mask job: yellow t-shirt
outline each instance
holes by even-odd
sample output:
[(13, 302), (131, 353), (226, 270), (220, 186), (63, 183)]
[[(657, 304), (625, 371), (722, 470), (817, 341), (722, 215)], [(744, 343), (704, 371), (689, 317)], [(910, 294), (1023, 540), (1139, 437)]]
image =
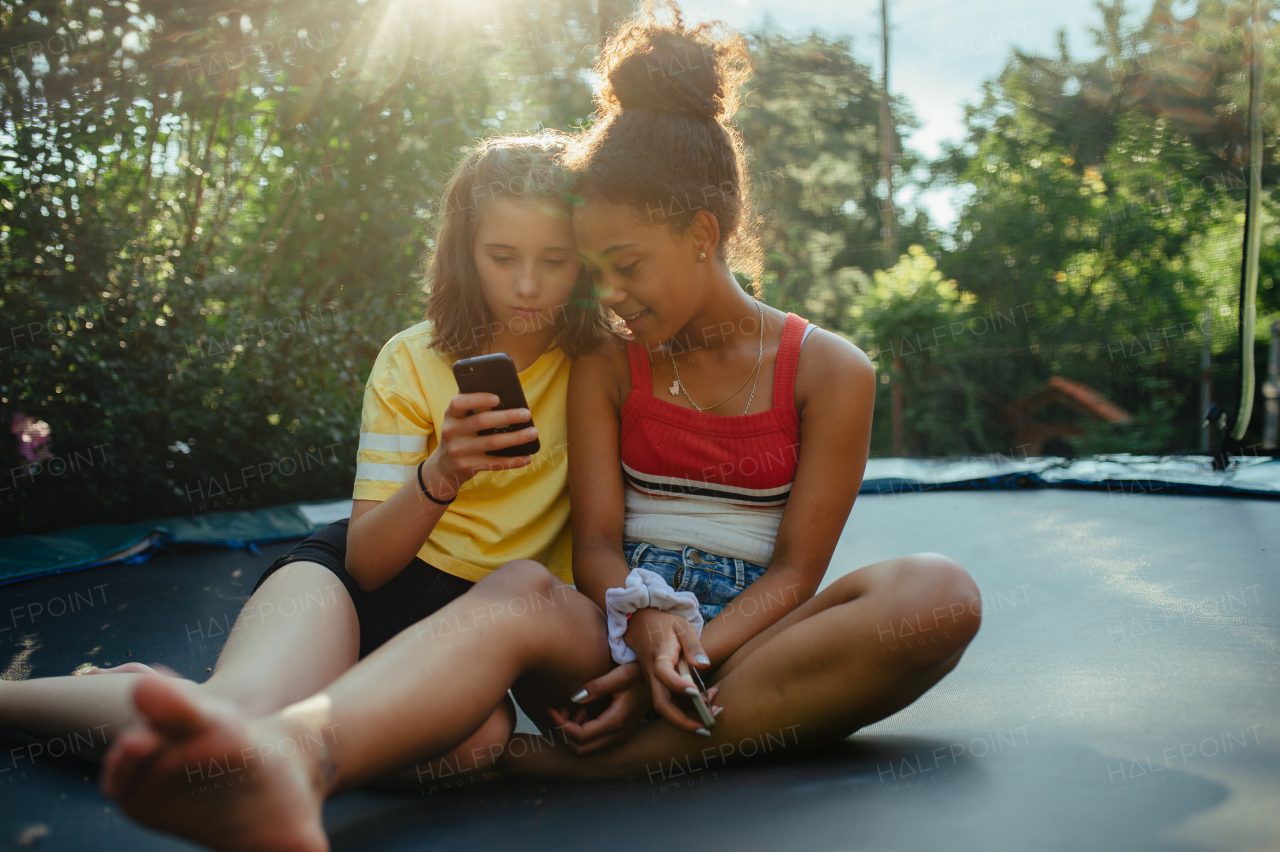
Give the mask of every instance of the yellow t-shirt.
[[(537, 560), (563, 581), (572, 584), (570, 514), (567, 481), (567, 424), (566, 401), (571, 360), (557, 347), (543, 354), (519, 376), (542, 446), (529, 465), (519, 469), (479, 472), (463, 486), (417, 555), (425, 562), (457, 577), (475, 582), (510, 560), (521, 558)], [(423, 322), (397, 334), (381, 349), (366, 386), (362, 412), (354, 499), (384, 501), (407, 481), (416, 481), (416, 467), (440, 444), (436, 429), (451, 399), (460, 392), (452, 372), (453, 360), (428, 347), (432, 332), (430, 323)]]

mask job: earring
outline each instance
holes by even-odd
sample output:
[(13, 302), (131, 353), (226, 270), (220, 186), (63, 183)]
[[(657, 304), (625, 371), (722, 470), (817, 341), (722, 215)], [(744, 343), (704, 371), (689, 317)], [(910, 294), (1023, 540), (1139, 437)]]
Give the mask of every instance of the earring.
[(699, 260), (705, 260), (706, 258), (706, 253), (704, 252), (700, 252), (698, 256)]

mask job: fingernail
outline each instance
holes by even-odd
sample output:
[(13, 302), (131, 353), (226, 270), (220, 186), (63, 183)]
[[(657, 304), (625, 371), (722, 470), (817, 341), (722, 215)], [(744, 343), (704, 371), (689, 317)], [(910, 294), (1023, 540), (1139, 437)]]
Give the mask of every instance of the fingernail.
[(714, 706), (712, 709), (712, 713), (713, 717), (717, 716), (725, 709), (721, 706)]
[(709, 730), (703, 727), (699, 727), (693, 732), (701, 736), (710, 738), (711, 734)]
[(530, 427), (526, 433), (531, 437), (538, 436), (538, 431), (536, 427)]
[(527, 419), (531, 417), (530, 411), (526, 409), (522, 409), (519, 413), (519, 417), (520, 416)]
[(572, 696), (571, 700), (575, 703), (579, 704), (586, 700), (589, 694), (588, 689), (584, 688)]
[(700, 653), (695, 656), (695, 661), (702, 665), (709, 665), (710, 661), (709, 657), (704, 653)]
[(686, 687), (684, 691), (687, 696), (696, 697), (700, 695), (699, 691), (696, 687), (690, 686), (691, 687)]

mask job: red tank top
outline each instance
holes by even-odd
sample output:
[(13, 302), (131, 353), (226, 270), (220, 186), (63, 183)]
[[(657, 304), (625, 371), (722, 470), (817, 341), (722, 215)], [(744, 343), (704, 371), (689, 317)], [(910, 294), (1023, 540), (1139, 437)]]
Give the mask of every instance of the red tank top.
[(653, 396), (651, 367), (647, 348), (633, 342), (627, 345), (632, 387), (621, 411), (621, 461), (628, 486), (654, 497), (688, 496), (735, 504), (761, 507), (785, 505), (790, 492), (798, 461), (800, 432), (794, 397), (794, 385), (799, 356), (807, 321), (789, 312), (785, 320), (773, 376), (772, 409), (742, 416), (724, 416), (688, 409)]

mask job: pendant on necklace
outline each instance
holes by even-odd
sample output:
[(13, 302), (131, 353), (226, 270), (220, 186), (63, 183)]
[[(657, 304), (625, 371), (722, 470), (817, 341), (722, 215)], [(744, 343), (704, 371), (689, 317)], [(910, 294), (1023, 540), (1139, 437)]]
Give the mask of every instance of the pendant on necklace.
[(680, 385), (678, 381), (674, 381), (672, 385), (668, 389), (670, 395), (674, 396), (678, 396), (680, 392)]

